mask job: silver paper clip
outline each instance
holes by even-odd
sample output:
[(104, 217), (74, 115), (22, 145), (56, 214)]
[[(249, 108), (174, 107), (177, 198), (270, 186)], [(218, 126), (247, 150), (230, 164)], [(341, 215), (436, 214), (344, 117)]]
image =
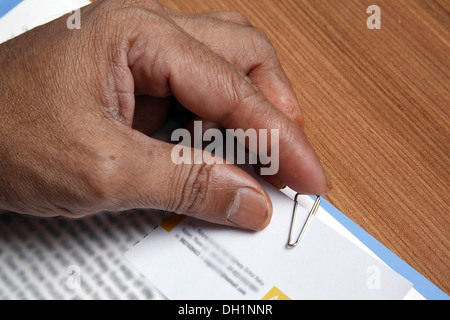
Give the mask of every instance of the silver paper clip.
[(320, 206), (321, 198), (322, 197), (318, 196), (317, 197), (311, 209), (310, 210), (306, 220), (304, 224), (296, 241), (294, 243), (293, 240), (293, 236), (295, 223), (297, 212), (298, 200), (298, 196), (301, 195), (297, 193), (294, 199), (294, 206), (290, 229), (289, 238), (287, 245), (288, 248), (292, 248), (296, 246), (300, 241), (305, 231), (307, 226), (310, 221), (312, 216), (314, 216)]

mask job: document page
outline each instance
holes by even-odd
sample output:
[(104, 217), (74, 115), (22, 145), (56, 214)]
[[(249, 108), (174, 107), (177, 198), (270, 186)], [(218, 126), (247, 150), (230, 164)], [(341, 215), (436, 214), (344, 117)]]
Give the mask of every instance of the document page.
[[(251, 232), (213, 224), (178, 215), (171, 216), (159, 227), (153, 231), (126, 253), (126, 258), (140, 271), (169, 299), (403, 299), (412, 286), (410, 282), (392, 270), (381, 261), (360, 248), (322, 222), (318, 219), (312, 219), (299, 245), (293, 248), (286, 248), (293, 207), (293, 201), (281, 192), (265, 184), (273, 203), (274, 212), (271, 224), (261, 232)], [(298, 222), (305, 220), (312, 201), (309, 197), (304, 197), (298, 211), (299, 216)]]

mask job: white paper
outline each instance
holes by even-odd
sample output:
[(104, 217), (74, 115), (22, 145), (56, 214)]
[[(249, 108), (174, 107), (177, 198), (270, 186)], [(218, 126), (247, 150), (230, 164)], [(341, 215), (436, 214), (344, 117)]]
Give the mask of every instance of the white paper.
[[(169, 299), (252, 299), (273, 298), (282, 296), (292, 299), (402, 299), (413, 285), (376, 258), (357, 247), (318, 219), (312, 220), (299, 246), (292, 249), (286, 248), (293, 204), (292, 200), (270, 186), (266, 186), (272, 200), (274, 212), (271, 224), (265, 230), (255, 233), (212, 224), (186, 217), (170, 233), (159, 226), (125, 254), (127, 259), (140, 271)], [(304, 197), (302, 202), (305, 207), (298, 212), (305, 218), (312, 199)]]

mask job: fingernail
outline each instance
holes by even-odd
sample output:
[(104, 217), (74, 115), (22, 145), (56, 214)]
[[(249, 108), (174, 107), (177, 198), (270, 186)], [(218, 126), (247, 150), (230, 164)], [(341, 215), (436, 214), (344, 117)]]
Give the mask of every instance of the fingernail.
[(263, 176), (265, 180), (269, 182), (271, 184), (276, 188), (280, 190), (285, 189), (287, 185), (278, 177), (276, 175), (272, 175), (270, 176)]
[(303, 117), (301, 116), (300, 116), (296, 118), (295, 121), (300, 127), (303, 130), (305, 130), (305, 126)]
[(244, 228), (257, 231), (262, 229), (268, 225), (270, 205), (267, 201), (264, 195), (250, 188), (245, 187), (238, 190), (232, 205), (227, 216), (227, 221)]

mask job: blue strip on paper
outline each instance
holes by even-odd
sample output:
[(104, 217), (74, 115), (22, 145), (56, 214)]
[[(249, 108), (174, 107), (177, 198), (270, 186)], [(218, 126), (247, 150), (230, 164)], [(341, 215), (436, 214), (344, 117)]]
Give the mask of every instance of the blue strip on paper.
[(401, 259), (386, 247), (368, 233), (326, 200), (322, 199), (321, 206), (341, 224), (362, 242), (366, 246), (388, 265), (392, 269), (413, 283), (415, 289), (428, 300), (449, 300), (449, 296), (409, 265)]
[(21, 2), (24, 0), (1, 0), (0, 5), (0, 18), (4, 16), (6, 14)]

